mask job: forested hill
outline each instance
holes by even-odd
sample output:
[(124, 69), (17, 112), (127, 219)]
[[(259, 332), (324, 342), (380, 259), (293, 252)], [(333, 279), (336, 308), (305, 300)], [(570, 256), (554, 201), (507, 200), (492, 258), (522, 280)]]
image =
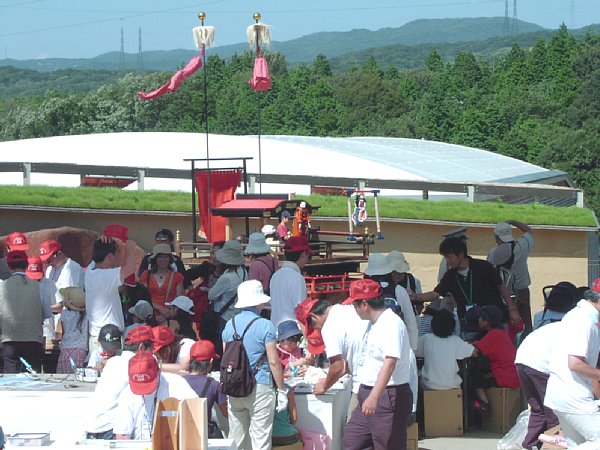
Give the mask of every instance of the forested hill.
[[(331, 59), (347, 53), (379, 47), (393, 45), (416, 45), (428, 43), (451, 43), (477, 41), (494, 37), (504, 36), (504, 18), (430, 19), (415, 20), (397, 28), (387, 28), (373, 31), (362, 29), (345, 32), (329, 32), (315, 33), (296, 39), (283, 42), (277, 41), (276, 29), (272, 31), (273, 42), (271, 50), (283, 54), (289, 64), (310, 63), (320, 53)], [(83, 59), (54, 58), (30, 60), (0, 59), (0, 65), (40, 71), (50, 71), (73, 68), (78, 69), (120, 70), (120, 55), (117, 50), (93, 58)], [(143, 65), (145, 70), (171, 70), (198, 53), (194, 50), (180, 50), (165, 51), (143, 51)], [(225, 59), (249, 49), (247, 43), (241, 43), (234, 45), (210, 48), (206, 54), (219, 56)], [(544, 31), (541, 26), (517, 20), (517, 30), (513, 35)], [(125, 53), (125, 69), (138, 70), (138, 55)]]
[[(422, 68), (400, 72), (395, 66), (380, 64), (374, 57), (339, 73), (332, 72), (329, 59), (321, 54), (309, 65), (288, 66), (282, 54), (267, 54), (274, 86), (261, 94), (261, 133), (268, 134), (327, 136), (377, 136), (425, 139), (460, 144), (493, 151), (546, 167), (564, 169), (584, 191), (587, 203), (600, 213), (600, 35), (589, 34), (581, 38), (575, 37), (563, 26), (547, 40), (537, 40), (531, 48), (515, 45), (503, 56), (496, 58), (492, 64), (478, 59), (470, 52), (459, 53), (453, 61), (445, 61), (435, 49), (429, 53)], [(186, 79), (177, 93), (144, 102), (137, 97), (137, 91), (152, 91), (170, 79), (171, 73), (127, 74), (116, 82), (86, 93), (64, 95), (54, 92), (42, 97), (0, 99), (0, 141), (63, 135), (118, 132), (159, 131), (203, 132), (205, 125), (203, 75)], [(206, 69), (208, 76), (208, 128), (214, 133), (244, 135), (257, 133), (256, 93), (246, 85), (252, 71), (253, 55), (245, 53), (226, 61), (216, 56), (209, 56)]]

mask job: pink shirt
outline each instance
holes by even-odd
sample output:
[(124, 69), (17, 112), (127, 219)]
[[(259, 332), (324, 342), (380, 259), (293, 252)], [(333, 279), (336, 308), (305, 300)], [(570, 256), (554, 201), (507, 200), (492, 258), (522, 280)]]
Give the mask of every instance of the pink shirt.
[(280, 240), (284, 240), (287, 237), (288, 229), (284, 224), (281, 223), (277, 226), (276, 231), (277, 235)]

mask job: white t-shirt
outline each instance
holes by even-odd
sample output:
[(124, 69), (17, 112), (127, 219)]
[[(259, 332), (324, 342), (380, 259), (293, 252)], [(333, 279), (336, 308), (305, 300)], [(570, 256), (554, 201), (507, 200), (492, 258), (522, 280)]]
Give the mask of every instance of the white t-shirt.
[(63, 296), (58, 292), (61, 288), (72, 287), (84, 287), (84, 276), (85, 272), (81, 266), (75, 261), (69, 258), (65, 262), (61, 267), (57, 268), (50, 266), (46, 268), (46, 277), (54, 282), (56, 286), (56, 303), (61, 303), (63, 300)]
[(446, 338), (439, 337), (431, 333), (419, 337), (419, 344), (417, 352), (417, 356), (424, 358), (424, 365), (421, 372), (421, 378), (424, 389), (440, 390), (460, 388), (462, 380), (458, 374), (459, 368), (456, 361), (464, 359), (471, 356), (474, 350), (474, 347), (457, 336), (453, 335)]
[(270, 320), (276, 328), (282, 321), (291, 320), (296, 321), (295, 311), (299, 303), (303, 301), (307, 296), (306, 284), (304, 279), (297, 264), (289, 261), (284, 261), (279, 269), (272, 275), (270, 283), (271, 309), (271, 313)]
[(113, 433), (127, 435), (136, 440), (142, 439), (142, 422), (146, 420), (152, 424), (157, 401), (172, 397), (180, 400), (197, 398), (198, 396), (185, 379), (179, 375), (161, 372), (158, 387), (154, 394), (146, 395), (137, 395), (132, 392), (128, 384), (120, 395), (116, 411)]
[(409, 359), (410, 355), (410, 347), (406, 327), (402, 320), (391, 309), (385, 309), (376, 322), (368, 327), (363, 342), (361, 352), (357, 362), (358, 366), (357, 373), (359, 382), (367, 386), (374, 386), (386, 356), (396, 358), (395, 368), (387, 384), (389, 386), (409, 383), (410, 375)]
[(516, 353), (515, 364), (519, 363), (546, 374), (550, 373), (550, 362), (553, 357), (553, 352), (554, 348), (563, 335), (561, 322), (554, 322), (546, 325), (540, 328), (535, 330), (526, 337), (519, 346)]
[(115, 356), (108, 360), (102, 372), (102, 376), (98, 380), (94, 394), (93, 400), (90, 404), (92, 418), (90, 423), (86, 430), (87, 432), (96, 433), (107, 431), (113, 428), (115, 412), (120, 394), (128, 384), (129, 380), (128, 375), (128, 368), (129, 360), (136, 354), (129, 351), (123, 351), (121, 355)]
[(416, 351), (418, 344), (418, 339), (419, 331), (417, 322), (413, 307), (410, 300), (407, 290), (403, 287), (399, 285), (395, 287), (395, 296), (398, 304), (401, 308), (405, 324), (407, 329), (410, 346), (413, 351)]
[(88, 269), (85, 273), (86, 309), (89, 322), (89, 331), (91, 336), (97, 337), (102, 326), (109, 324), (115, 324), (122, 332), (124, 329), (124, 318), (118, 289), (122, 282), (120, 274), (121, 267), (105, 269), (96, 268), (94, 269)]
[(352, 391), (357, 393), (360, 384), (356, 375), (356, 363), (362, 347), (363, 338), (370, 321), (360, 319), (352, 305), (345, 305), (337, 304), (332, 306), (329, 310), (327, 318), (321, 330), (321, 334), (325, 345), (325, 350), (329, 358), (340, 355), (347, 361), (349, 371), (353, 376), (353, 382)]
[[(594, 400), (592, 389), (592, 380), (570, 370), (568, 366), (568, 355), (583, 357), (590, 366), (596, 367), (600, 350), (600, 335), (598, 325), (599, 314), (595, 307), (585, 300), (580, 300), (575, 308), (565, 315), (561, 323), (561, 332), (556, 345), (551, 354), (550, 369), (550, 376), (548, 381), (544, 405), (561, 412), (576, 414), (590, 414), (598, 411), (598, 406)], [(550, 325), (545, 325), (541, 330)]]

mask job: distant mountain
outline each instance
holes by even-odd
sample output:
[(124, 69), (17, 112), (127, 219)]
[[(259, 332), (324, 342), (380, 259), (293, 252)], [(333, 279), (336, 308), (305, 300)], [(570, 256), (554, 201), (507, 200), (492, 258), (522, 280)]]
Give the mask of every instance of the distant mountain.
[[(393, 60), (386, 60), (386, 65), (397, 64), (399, 68), (417, 67), (425, 54), (435, 47), (442, 55), (450, 58), (463, 49), (487, 54), (502, 53), (505, 47), (510, 48), (514, 42), (529, 42), (537, 38), (549, 36), (553, 31), (528, 22), (518, 21), (519, 34), (510, 37), (504, 34), (504, 17), (489, 18), (437, 19), (423, 19), (412, 21), (398, 28), (386, 28), (375, 31), (360, 29), (344, 32), (322, 32), (283, 42), (273, 42), (270, 50), (282, 53), (290, 64), (311, 63), (320, 52), (336, 62), (335, 67), (341, 68), (364, 59), (364, 54), (381, 55), (390, 50), (396, 55)], [(87, 59), (50, 58), (39, 60), (22, 60), (6, 59), (0, 60), (0, 65), (46, 72), (64, 69), (87, 69), (117, 71), (139, 70), (137, 54), (125, 54), (124, 70), (120, 65), (120, 52), (111, 52)], [(180, 49), (165, 51), (143, 51), (143, 70), (171, 71), (185, 63), (198, 52)], [(225, 59), (249, 49), (246, 42), (234, 45), (215, 47), (208, 50), (207, 54), (216, 54)], [(589, 31), (600, 32), (600, 25), (592, 25), (572, 32), (577, 35)]]

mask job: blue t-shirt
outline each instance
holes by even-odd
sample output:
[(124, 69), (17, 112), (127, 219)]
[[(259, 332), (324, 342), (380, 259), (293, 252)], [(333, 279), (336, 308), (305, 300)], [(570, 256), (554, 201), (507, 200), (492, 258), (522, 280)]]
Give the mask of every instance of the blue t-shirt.
[[(274, 325), (268, 320), (260, 317), (248, 330), (243, 340), (244, 346), (248, 355), (250, 366), (253, 368), (264, 354), (263, 362), (255, 376), (257, 383), (268, 385), (272, 383), (268, 359), (266, 355), (266, 344), (276, 340), (276, 331)], [(255, 308), (243, 309), (234, 319), (228, 321), (222, 333), (222, 338), (224, 343), (228, 342), (233, 340), (234, 330), (232, 323), (235, 319), (235, 324), (238, 334), (241, 336), (247, 326), (254, 318), (259, 317)]]

